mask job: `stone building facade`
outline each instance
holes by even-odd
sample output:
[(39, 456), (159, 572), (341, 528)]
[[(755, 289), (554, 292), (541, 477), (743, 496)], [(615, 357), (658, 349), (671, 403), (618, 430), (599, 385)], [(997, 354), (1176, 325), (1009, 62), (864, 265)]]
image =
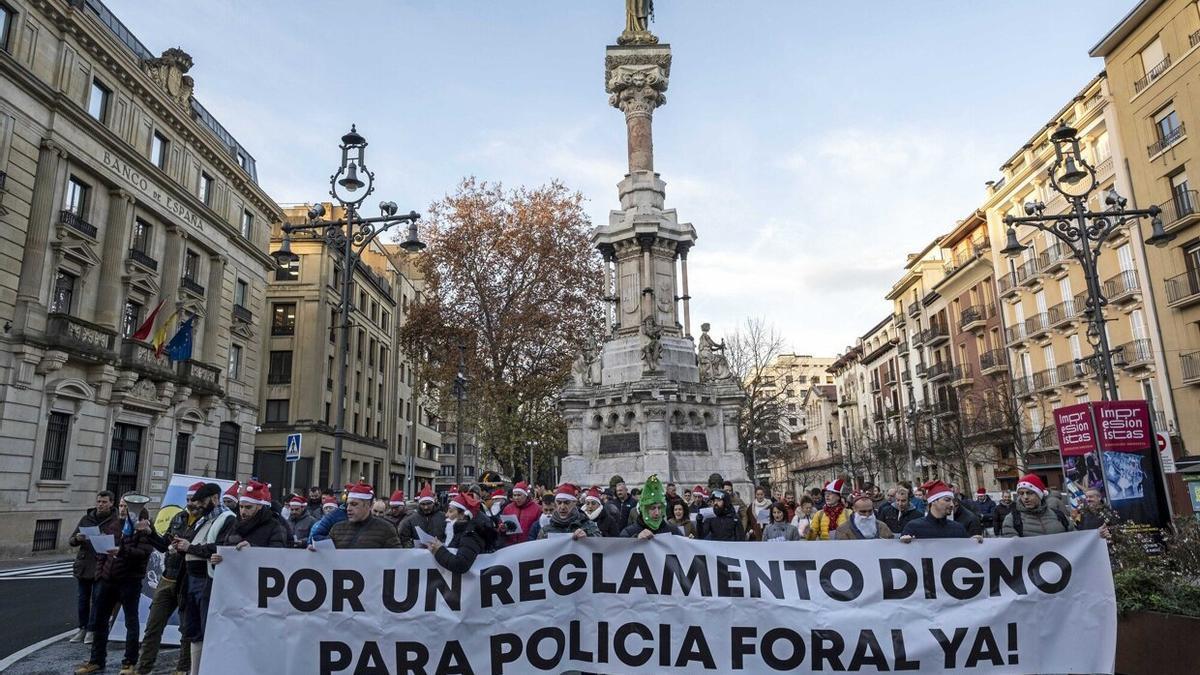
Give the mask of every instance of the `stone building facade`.
[[(1188, 138), (1189, 122), (1194, 130), (1200, 122), (1192, 117), (1200, 110), (1200, 96), (1193, 84), (1200, 69), (1200, 13), (1195, 2), (1181, 0), (1142, 1), (1091, 50), (1090, 55), (1104, 58), (1111, 110), (1127, 164), (1131, 190), (1122, 194), (1135, 198), (1139, 209), (1155, 203), (1162, 208), (1165, 231), (1175, 237), (1163, 248), (1145, 247), (1148, 275), (1143, 280), (1149, 292), (1146, 303), (1156, 310), (1163, 357), (1159, 378), (1163, 411), (1179, 413), (1163, 420), (1170, 431), (1178, 473), (1166, 476), (1175, 513), (1188, 513), (1194, 508), (1182, 478), (1200, 480), (1200, 355), (1200, 199), (1188, 176), (1200, 174), (1199, 154)], [(1149, 226), (1143, 222), (1142, 236), (1149, 236)]]
[[(265, 253), (271, 224), (282, 218), (279, 208), (258, 186), (254, 159), (192, 95), (191, 58), (179, 48), (154, 55), (98, 0), (5, 0), (5, 34), (0, 44), (0, 167), (3, 172), (0, 221), (0, 443), (0, 553), (21, 554), (61, 547), (98, 490), (137, 491), (158, 500), (172, 471), (233, 479), (251, 472), (257, 418), (265, 275), (274, 263)], [(195, 319), (192, 358), (175, 364), (130, 335), (161, 302), (160, 321), (174, 312)]]
[[(261, 385), (260, 431), (256, 441), (255, 472), (274, 485), (277, 496), (293, 485), (289, 469), (283, 459), (288, 434), (302, 433), (302, 456), (296, 467), (295, 487), (332, 487), (334, 435), (338, 405), (336, 348), (343, 269), (340, 252), (328, 246), (324, 238), (294, 231), (290, 247), (299, 260), (274, 270), (268, 280)], [(405, 252), (376, 240), (364, 251), (354, 271), (349, 341), (346, 411), (341, 474), (344, 483), (364, 478), (382, 493), (405, 487), (407, 452), (415, 447), (416, 485), (432, 480), (437, 469), (436, 454), (440, 441), (437, 416), (426, 396), (414, 396), (417, 381), (412, 360), (399, 348), (398, 335), (422, 287)], [(306, 224), (309, 204), (286, 206), (284, 211), (287, 222)], [(341, 206), (324, 204), (328, 220), (345, 217)], [(273, 248), (282, 243), (282, 229), (273, 228)]]

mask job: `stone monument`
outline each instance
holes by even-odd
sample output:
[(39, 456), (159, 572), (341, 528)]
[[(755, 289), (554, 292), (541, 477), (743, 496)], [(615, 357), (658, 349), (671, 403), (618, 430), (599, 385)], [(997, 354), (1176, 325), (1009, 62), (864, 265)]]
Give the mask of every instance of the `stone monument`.
[(730, 372), (722, 344), (709, 337), (705, 323), (698, 353), (691, 331), (686, 258), (698, 235), (690, 223), (680, 223), (675, 210), (664, 208), (666, 184), (653, 169), (652, 121), (655, 110), (665, 104), (671, 65), (671, 49), (649, 31), (652, 0), (626, 0), (626, 27), (615, 45), (606, 48), (605, 85), (612, 105), (624, 113), (627, 126), (628, 172), (618, 185), (621, 209), (612, 211), (607, 225), (597, 227), (590, 237), (604, 259), (606, 324), (602, 341), (585, 343), (557, 403), (568, 427), (568, 452), (562, 463), (563, 480), (585, 485), (604, 484), (616, 473), (636, 484), (652, 473), (683, 487), (706, 483), (715, 471), (734, 483), (745, 498), (751, 496), (744, 460), (738, 449), (737, 412), (745, 394)]

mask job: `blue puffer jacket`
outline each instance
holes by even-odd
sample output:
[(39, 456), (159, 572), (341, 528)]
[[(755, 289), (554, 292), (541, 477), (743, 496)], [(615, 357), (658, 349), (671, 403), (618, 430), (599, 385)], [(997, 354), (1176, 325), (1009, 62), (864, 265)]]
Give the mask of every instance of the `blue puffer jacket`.
[(344, 505), (338, 508), (325, 515), (315, 524), (311, 528), (309, 534), (309, 543), (311, 543), (329, 538), (329, 533), (333, 526), (348, 519)]

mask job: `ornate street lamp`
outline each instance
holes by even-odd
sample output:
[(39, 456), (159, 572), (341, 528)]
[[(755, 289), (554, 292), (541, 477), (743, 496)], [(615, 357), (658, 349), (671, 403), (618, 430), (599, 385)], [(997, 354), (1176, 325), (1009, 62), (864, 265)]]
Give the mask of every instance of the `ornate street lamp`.
[(339, 367), (332, 475), (333, 486), (341, 486), (342, 453), (345, 431), (350, 315), (352, 308), (353, 273), (363, 252), (378, 235), (396, 225), (407, 224), (407, 237), (399, 246), (412, 254), (427, 247), (418, 237), (417, 220), (421, 217), (414, 211), (401, 215), (395, 202), (387, 201), (379, 203), (380, 217), (360, 218), (359, 211), (362, 204), (374, 191), (374, 175), (367, 167), (365, 160), (366, 139), (353, 126), (341, 139), (342, 160), (339, 168), (330, 178), (330, 196), (345, 209), (345, 218), (324, 222), (325, 210), (323, 204), (316, 204), (308, 210), (309, 223), (302, 225), (283, 224), (283, 240), (280, 248), (270, 254), (281, 266), (299, 259), (291, 250), (292, 232), (305, 232), (315, 238), (323, 238), (327, 246), (341, 252), (342, 271), (337, 348)]
[(1103, 243), (1131, 220), (1135, 223), (1145, 216), (1152, 219), (1152, 235), (1146, 242), (1158, 246), (1166, 245), (1172, 237), (1165, 234), (1158, 205), (1145, 209), (1125, 210), (1127, 200), (1110, 188), (1105, 197), (1106, 211), (1092, 212), (1087, 209), (1087, 199), (1097, 186), (1095, 170), (1082, 155), (1076, 130), (1062, 121), (1050, 137), (1056, 156), (1048, 171), (1049, 182), (1054, 190), (1065, 197), (1071, 206), (1070, 212), (1059, 215), (1045, 215), (1045, 204), (1039, 201), (1027, 202), (1024, 206), (1026, 217), (1005, 216), (1004, 221), (1008, 227), (1005, 247), (999, 252), (1012, 258), (1028, 248), (1018, 242), (1015, 226), (1024, 224), (1051, 234), (1064, 244), (1082, 267), (1087, 288), (1087, 301), (1083, 311), (1089, 323), (1087, 337), (1095, 353), (1088, 359), (1094, 367), (1104, 400), (1116, 400), (1118, 396), (1113, 356), (1105, 329), (1104, 308), (1107, 304), (1099, 278), (1097, 262)]

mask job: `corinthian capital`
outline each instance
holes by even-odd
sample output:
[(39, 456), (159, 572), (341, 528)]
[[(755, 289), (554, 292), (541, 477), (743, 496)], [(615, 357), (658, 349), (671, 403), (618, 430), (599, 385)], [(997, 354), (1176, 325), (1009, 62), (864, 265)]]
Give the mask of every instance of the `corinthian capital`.
[(619, 65), (610, 70), (606, 88), (610, 93), (610, 104), (624, 112), (627, 116), (640, 115), (651, 115), (655, 108), (665, 104), (666, 98), (664, 93), (668, 84), (668, 73), (660, 64), (645, 63)]

